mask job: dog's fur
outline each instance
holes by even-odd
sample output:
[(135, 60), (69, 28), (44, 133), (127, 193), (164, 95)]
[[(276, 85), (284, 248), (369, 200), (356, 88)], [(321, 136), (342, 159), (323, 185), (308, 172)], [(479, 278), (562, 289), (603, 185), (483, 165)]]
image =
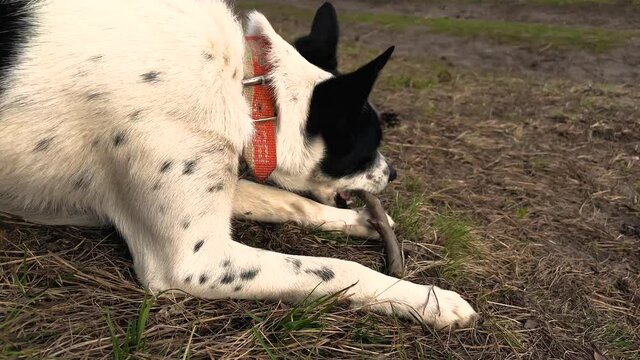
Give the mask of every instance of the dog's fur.
[(283, 40), (260, 13), (252, 12), (247, 19), (246, 34), (267, 36), (272, 48), (268, 55), (272, 68), (270, 76), (278, 109), (277, 149), (278, 165), (270, 179), (285, 189), (312, 192), (324, 205), (286, 191), (238, 179), (238, 160), (251, 138), (253, 126), (248, 105), (242, 94), (244, 35), (241, 25), (223, 1), (165, 0), (0, 0), (0, 209), (38, 223), (96, 226), (112, 223), (123, 235), (133, 256), (135, 272), (142, 284), (152, 290), (179, 289), (204, 298), (243, 298), (295, 300), (345, 290), (353, 306), (366, 306), (377, 311), (416, 318), (438, 327), (466, 324), (476, 316), (472, 308), (456, 293), (389, 277), (352, 262), (326, 258), (286, 255), (248, 247), (231, 240), (230, 223), (232, 216), (271, 222), (291, 221), (359, 236), (377, 236), (368, 224), (368, 211), (329, 207), (336, 192), (358, 189), (379, 193), (395, 175), (377, 149), (381, 135), (377, 116), (366, 100), (377, 75), (391, 54), (392, 48), (354, 73), (340, 75), (336, 68), (337, 21), (332, 7), (324, 4), (316, 17), (311, 34), (296, 43), (298, 50)]

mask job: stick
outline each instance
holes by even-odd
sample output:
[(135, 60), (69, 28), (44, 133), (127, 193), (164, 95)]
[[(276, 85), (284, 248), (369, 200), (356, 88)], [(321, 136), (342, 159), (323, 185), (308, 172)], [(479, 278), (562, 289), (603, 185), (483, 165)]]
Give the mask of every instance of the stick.
[(355, 194), (364, 201), (373, 218), (369, 222), (376, 230), (380, 235), (384, 243), (384, 247), (387, 254), (387, 260), (389, 272), (392, 275), (399, 278), (403, 276), (404, 270), (404, 259), (397, 238), (390, 225), (383, 207), (381, 201), (372, 194), (364, 191), (359, 191)]

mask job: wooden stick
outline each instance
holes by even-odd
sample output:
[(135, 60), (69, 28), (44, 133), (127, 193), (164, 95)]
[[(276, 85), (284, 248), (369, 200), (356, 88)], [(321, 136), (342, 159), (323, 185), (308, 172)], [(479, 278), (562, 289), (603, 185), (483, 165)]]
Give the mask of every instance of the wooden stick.
[(404, 273), (404, 261), (402, 252), (400, 248), (398, 240), (389, 223), (384, 209), (380, 200), (372, 194), (364, 191), (357, 191), (356, 195), (364, 201), (373, 219), (369, 220), (370, 223), (380, 235), (384, 243), (384, 247), (387, 255), (387, 260), (389, 272), (393, 276), (401, 278)]

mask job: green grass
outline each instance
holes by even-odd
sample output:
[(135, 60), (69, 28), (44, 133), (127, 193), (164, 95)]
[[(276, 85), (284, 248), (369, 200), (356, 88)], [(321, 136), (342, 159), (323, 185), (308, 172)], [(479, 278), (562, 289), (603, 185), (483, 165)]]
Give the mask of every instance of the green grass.
[(127, 322), (127, 327), (124, 336), (124, 340), (122, 344), (118, 338), (118, 332), (111, 319), (110, 311), (107, 311), (106, 315), (106, 319), (113, 348), (113, 352), (114, 360), (128, 359), (137, 351), (143, 351), (145, 346), (145, 341), (144, 332), (150, 313), (150, 311), (154, 303), (153, 299), (145, 295), (145, 297), (138, 310), (137, 318)]
[(521, 207), (516, 210), (516, 217), (519, 219), (523, 219), (528, 215), (529, 211), (529, 209), (525, 207)]
[(637, 342), (634, 338), (634, 330), (627, 325), (615, 323), (609, 323), (601, 329), (597, 337), (608, 345), (608, 355), (624, 357), (622, 356), (629, 355), (634, 353), (638, 356), (640, 356), (640, 351), (637, 346)]
[(348, 289), (347, 288), (333, 294), (325, 295), (313, 299), (309, 296), (299, 303), (291, 307), (289, 311), (282, 316), (277, 318), (273, 318), (269, 316), (265, 318), (260, 317), (252, 313), (248, 313), (255, 323), (251, 330), (254, 340), (258, 346), (260, 346), (270, 359), (282, 359), (284, 355), (280, 353), (279, 345), (287, 343), (288, 338), (293, 338), (298, 342), (304, 342), (302, 338), (307, 338), (312, 339), (327, 326), (324, 316), (328, 313), (339, 303), (341, 298)]
[(577, 5), (596, 5), (594, 4), (611, 5), (615, 4), (619, 1), (615, 0), (529, 0), (528, 3), (546, 5), (558, 6)]
[(424, 203), (425, 184), (420, 177), (409, 175), (403, 179), (403, 187), (408, 192), (398, 194), (395, 200), (388, 210), (389, 214), (396, 223), (395, 231), (399, 238), (410, 241), (419, 242), (423, 241), (426, 229), (426, 222), (420, 210)]
[(442, 243), (448, 263), (442, 268), (442, 276), (453, 281), (463, 273), (463, 265), (473, 256), (478, 256), (477, 250), (474, 244), (474, 240), (472, 232), (473, 227), (471, 221), (454, 214), (449, 214), (445, 213), (437, 216), (432, 222), (432, 226), (436, 231), (439, 236), (443, 238)]
[(510, 320), (496, 319), (492, 319), (483, 324), (487, 327), (492, 329), (492, 334), (502, 340), (502, 342), (508, 344), (511, 348), (522, 351), (525, 347), (525, 342), (522, 334), (517, 331), (516, 332), (517, 326), (515, 322)]
[[(544, 46), (549, 45), (564, 48), (575, 48), (595, 52), (604, 52), (614, 47), (622, 45), (632, 34), (624, 32), (594, 28), (584, 28), (542, 24), (473, 19), (427, 18), (419, 16), (390, 13), (346, 12), (342, 11), (339, 16), (341, 23), (364, 23), (392, 29), (402, 29), (410, 27), (423, 27), (432, 33), (445, 34), (459, 37), (484, 38), (504, 43), (523, 44), (528, 44), (536, 46)], [(255, 8), (267, 11), (273, 11), (279, 15), (285, 17), (311, 20), (314, 14), (313, 10), (288, 5), (259, 3), (255, 1), (240, 1), (238, 7), (246, 10)]]

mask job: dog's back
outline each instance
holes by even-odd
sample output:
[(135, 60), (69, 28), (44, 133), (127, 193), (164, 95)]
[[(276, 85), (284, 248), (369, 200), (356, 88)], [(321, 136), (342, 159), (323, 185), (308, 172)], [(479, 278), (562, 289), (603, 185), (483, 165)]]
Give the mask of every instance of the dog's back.
[[(133, 164), (146, 143), (175, 149), (175, 157), (187, 157), (193, 154), (181, 154), (168, 137), (162, 135), (184, 130), (216, 133), (219, 139), (238, 152), (252, 132), (246, 104), (241, 92), (241, 83), (244, 46), (241, 26), (225, 4), (218, 1), (194, 2), (176, 2), (112, 0), (107, 1), (65, 0), (2, 2), (0, 12), (7, 18), (0, 25), (0, 33), (14, 35), (4, 39), (2, 47), (13, 50), (3, 52), (2, 84), (0, 98), (0, 191), (3, 195), (0, 207), (32, 209), (40, 213), (63, 212), (67, 216), (78, 211), (94, 211), (90, 203), (106, 201), (114, 195), (98, 179), (117, 181), (111, 174), (124, 171), (156, 172), (141, 163), (134, 168), (124, 168), (118, 159), (125, 158)], [(211, 144), (193, 144), (195, 148)]]

